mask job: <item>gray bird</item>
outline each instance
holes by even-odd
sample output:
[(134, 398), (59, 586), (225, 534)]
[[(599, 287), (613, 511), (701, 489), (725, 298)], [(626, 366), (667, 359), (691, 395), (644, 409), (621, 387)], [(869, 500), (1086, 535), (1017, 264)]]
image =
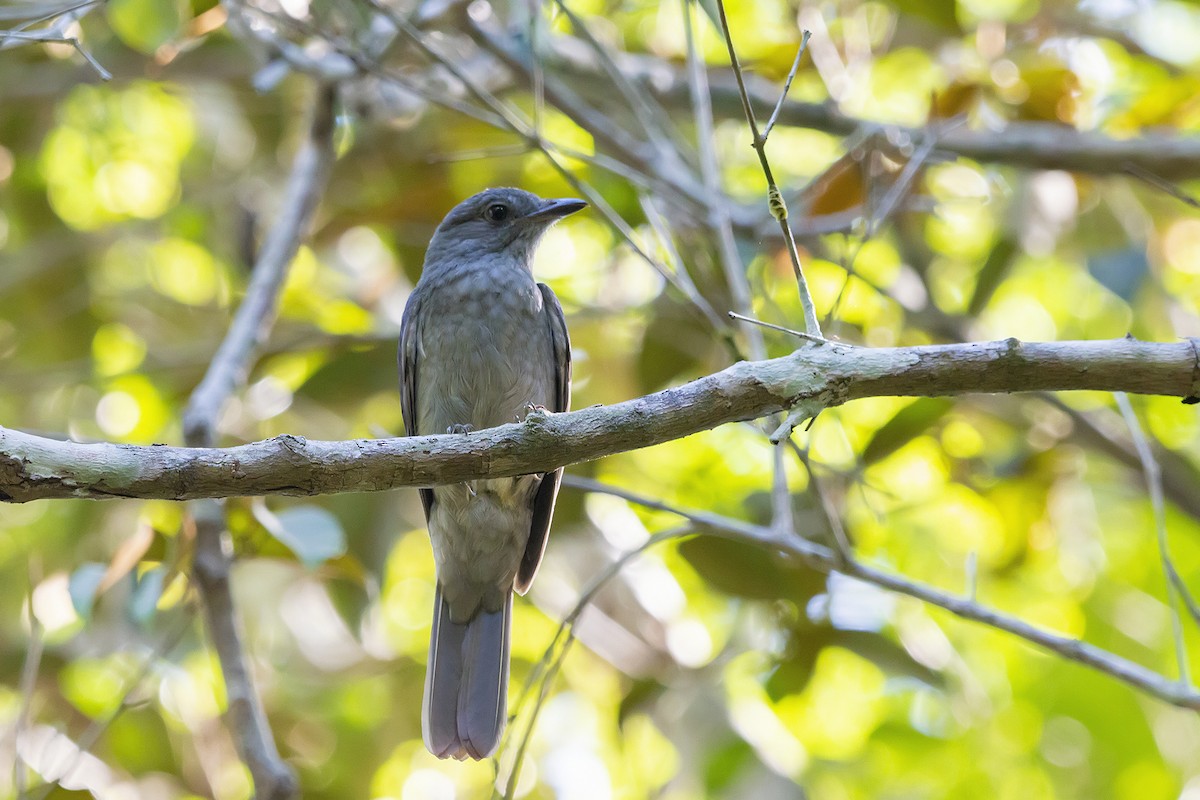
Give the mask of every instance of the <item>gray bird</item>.
[[(516, 421), (538, 406), (554, 412), (568, 411), (570, 396), (570, 345), (563, 312), (552, 290), (532, 277), (532, 257), (542, 235), (558, 220), (587, 206), (577, 199), (544, 200), (520, 189), (500, 188), (483, 191), (456, 206), (439, 225), (428, 248), (421, 278), (408, 300), (403, 316), (399, 355), (402, 409), (407, 435), (462, 433)], [(505, 728), (512, 592), (526, 593), (542, 559), (562, 471), (495, 479), (420, 490), (437, 570), (437, 587), (424, 695), (423, 726), (426, 748), (439, 757), (484, 759), (494, 752)]]

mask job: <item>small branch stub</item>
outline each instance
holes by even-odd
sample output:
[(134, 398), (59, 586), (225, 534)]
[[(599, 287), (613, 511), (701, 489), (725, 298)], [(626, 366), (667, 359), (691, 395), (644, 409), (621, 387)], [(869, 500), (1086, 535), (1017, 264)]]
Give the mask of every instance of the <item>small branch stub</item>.
[(777, 445), (788, 439), (794, 429), (806, 421), (815, 418), (826, 405), (815, 398), (799, 402), (787, 416), (785, 420), (768, 436), (770, 443)]

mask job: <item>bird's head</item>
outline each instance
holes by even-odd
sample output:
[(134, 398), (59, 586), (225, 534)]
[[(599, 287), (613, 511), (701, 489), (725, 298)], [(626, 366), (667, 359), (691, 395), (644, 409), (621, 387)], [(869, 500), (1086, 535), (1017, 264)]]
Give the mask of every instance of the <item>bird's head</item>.
[(508, 255), (524, 263), (530, 263), (535, 248), (544, 233), (557, 221), (586, 207), (587, 203), (577, 199), (543, 199), (531, 193), (515, 188), (492, 188), (479, 193), (465, 200), (449, 212), (437, 228), (426, 256), (427, 266), (433, 257), (460, 260), (492, 255)]

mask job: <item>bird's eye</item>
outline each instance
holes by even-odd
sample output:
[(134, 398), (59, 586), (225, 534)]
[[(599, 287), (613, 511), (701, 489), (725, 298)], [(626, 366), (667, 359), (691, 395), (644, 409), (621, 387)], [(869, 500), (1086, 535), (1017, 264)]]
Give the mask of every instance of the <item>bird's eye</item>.
[(509, 209), (505, 204), (495, 203), (486, 208), (485, 215), (488, 220), (495, 222), (501, 222), (508, 218), (509, 214)]

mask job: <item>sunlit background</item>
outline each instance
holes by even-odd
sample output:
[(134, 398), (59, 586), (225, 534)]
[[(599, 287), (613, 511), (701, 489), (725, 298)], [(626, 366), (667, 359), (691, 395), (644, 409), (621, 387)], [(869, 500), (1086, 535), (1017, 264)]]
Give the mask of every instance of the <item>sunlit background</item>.
[[(571, 800), (631, 798), (1200, 798), (1200, 720), (1102, 674), (922, 603), (709, 536), (660, 543), (621, 570), (583, 614), (531, 734), (514, 796)], [(180, 412), (226, 330), (263, 232), (273, 219), (313, 92), (310, 80), (277, 68), (253, 21), (298, 44), (315, 41), (306, 24), (347, 33), (365, 25), (367, 9), (288, 0), (227, 8), (204, 1), (112, 0), (68, 29), (115, 78), (106, 84), (69, 43), (30, 44), (0, 52), (0, 425), (83, 441), (181, 444)], [(783, 124), (773, 131), (767, 150), (795, 220), (846, 218), (839, 231), (801, 237), (801, 255), (827, 335), (872, 347), (993, 338), (1175, 340), (1200, 333), (1200, 212), (1114, 166), (1089, 176), (932, 155), (891, 216), (870, 231), (871, 206), (898, 177), (912, 146), (862, 157), (874, 125), (847, 137)], [(1056, 632), (1082, 638), (1174, 679), (1178, 669), (1154, 518), (1128, 428), (1108, 394), (862, 400), (827, 412), (793, 438), (832, 493), (860, 558)], [(496, 763), (439, 763), (420, 743), (420, 704), (434, 588), (433, 565), (416, 492), (233, 500), (226, 507), (239, 559), (233, 582), (258, 684), (282, 755), (298, 770), (305, 798), (472, 799), (504, 787), (541, 686), (522, 689), (602, 565), (682, 520), (614, 497), (565, 489), (539, 581), (514, 610), (510, 738)], [(29, 786), (73, 768), (56, 797), (245, 799), (253, 788), (221, 718), (227, 699), (187, 581), (191, 530), (178, 503), (41, 501), (0, 508), (0, 798), (16, 797), (16, 757), (30, 766)], [(729, 2), (733, 39), (753, 80), (781, 82), (806, 28), (814, 35), (790, 94), (869, 122), (997, 132), (1006, 124), (1046, 123), (1123, 138), (1200, 129), (1200, 6), (1191, 2), (984, 0), (793, 2)], [(311, 236), (293, 263), (269, 345), (219, 424), (224, 445), (291, 433), (314, 439), (393, 436), (402, 431), (394, 354), (400, 316), (434, 226), (456, 202), (488, 185), (517, 185), (548, 197), (579, 192), (509, 132), (363, 80), (339, 114), (338, 159)], [(539, 254), (536, 272), (562, 299), (574, 344), (576, 408), (632, 398), (727, 367), (746, 329), (715, 329), (594, 210), (553, 228)], [(773, 450), (758, 427), (734, 425), (568, 470), (675, 505), (767, 524)], [(718, 315), (733, 307), (710, 226), (659, 202), (670, 247), (627, 178), (596, 166), (593, 137), (561, 110), (505, 78), (451, 29), (432, 41), (539, 123), (542, 134), (629, 225), (637, 244), (674, 270), (679, 258)], [(765, 216), (763, 178), (740, 107), (725, 92), (713, 137), (724, 187), (762, 227), (738, 229), (756, 316), (785, 326), (804, 325), (791, 267)], [(1200, 419), (1176, 398), (1132, 400), (1168, 478), (1168, 546), (1185, 583), (1200, 587)], [(593, 37), (685, 82), (687, 38), (680, 2), (568, 0)], [(799, 532), (829, 541), (808, 468), (788, 454)], [(699, 49), (720, 86), (729, 86), (725, 45), (703, 2), (692, 16)], [(685, 163), (694, 163), (695, 127), (686, 89), (665, 107)], [(577, 27), (554, 5), (539, 5), (538, 35), (586, 49)], [(598, 71), (589, 97), (619, 127), (635, 128), (628, 106)], [(529, 5), (480, 2), (471, 16), (522, 28)], [(429, 66), (402, 41), (387, 54), (406, 70)], [(1196, 621), (1183, 619), (1187, 656), (1200, 665)], [(766, 331), (769, 355), (790, 353), (797, 340)]]

